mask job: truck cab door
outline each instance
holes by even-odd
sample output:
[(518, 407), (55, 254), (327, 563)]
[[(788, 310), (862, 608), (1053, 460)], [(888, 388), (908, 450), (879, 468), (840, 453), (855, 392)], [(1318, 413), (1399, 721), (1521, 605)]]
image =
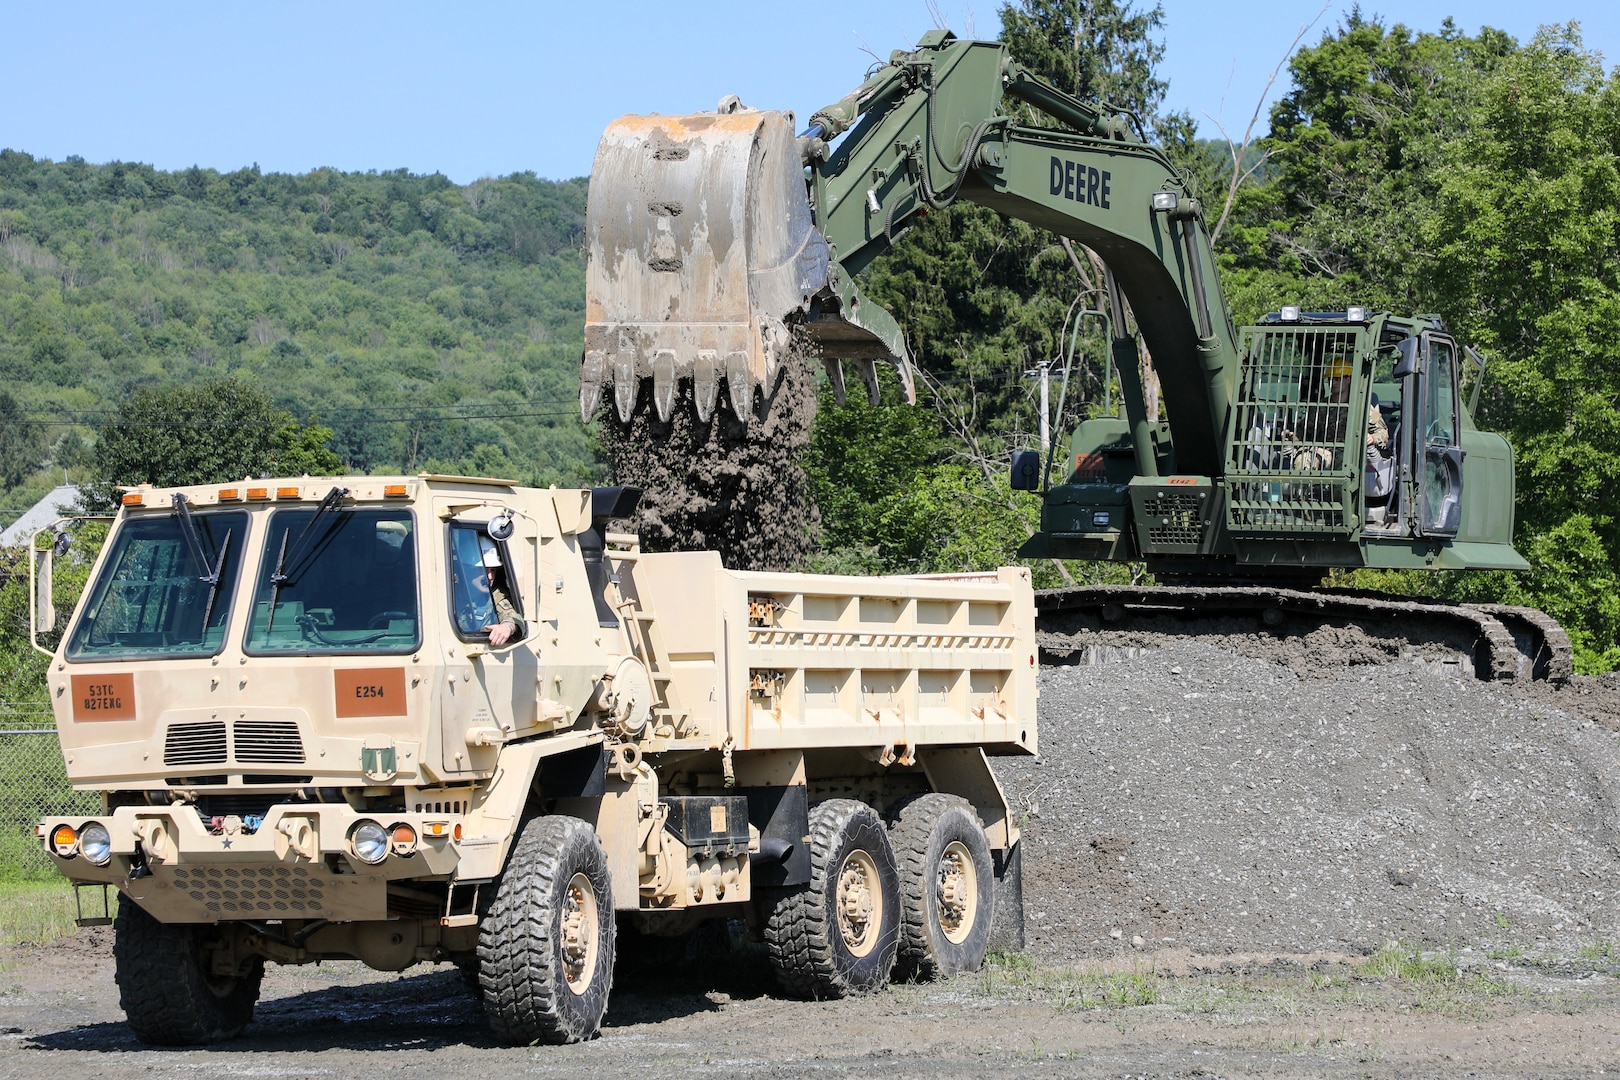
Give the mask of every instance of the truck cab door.
[(1415, 377), (1408, 380), (1402, 413), (1411, 420), (1407, 437), (1413, 466), (1416, 496), (1412, 510), (1417, 535), (1428, 537), (1454, 537), (1458, 532), (1461, 515), (1463, 476), (1456, 344), (1448, 337), (1428, 330), (1422, 334), (1419, 362)]
[(525, 596), (532, 597), (533, 582), (518, 553), (533, 546), (528, 536), (518, 535), (497, 542), (486, 533), (486, 521), (470, 517), (450, 519), (445, 528), (446, 569), (451, 627), (456, 643), (449, 647), (446, 684), (441, 693), (441, 727), (444, 772), (448, 775), (485, 772), (494, 766), (499, 742), (516, 730), (532, 726), (535, 706), (533, 689), (538, 672), (533, 625), (500, 647), (490, 646), (487, 627), (502, 620), (496, 605), (497, 590), (527, 623)]

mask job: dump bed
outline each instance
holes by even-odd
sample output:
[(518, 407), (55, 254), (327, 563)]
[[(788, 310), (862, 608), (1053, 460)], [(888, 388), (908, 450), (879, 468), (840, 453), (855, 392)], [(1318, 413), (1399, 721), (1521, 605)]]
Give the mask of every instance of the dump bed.
[(1036, 657), (1030, 572), (1015, 567), (971, 575), (866, 577), (727, 571), (713, 552), (641, 554), (620, 569), (623, 588), (638, 598), (646, 618), (656, 626), (657, 667), (669, 678), (669, 706), (689, 714), (687, 724), (718, 741), (729, 736), (737, 750), (882, 747), (903, 760), (922, 746), (979, 745), (990, 755), (1036, 752)]

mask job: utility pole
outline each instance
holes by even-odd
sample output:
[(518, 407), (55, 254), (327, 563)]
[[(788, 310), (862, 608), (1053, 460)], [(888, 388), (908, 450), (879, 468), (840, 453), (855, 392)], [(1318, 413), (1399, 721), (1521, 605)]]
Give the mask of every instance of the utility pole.
[(1027, 377), (1040, 377), (1040, 450), (1044, 458), (1049, 449), (1050, 442), (1049, 392), (1051, 367), (1054, 361), (1048, 360), (1038, 362), (1038, 367), (1022, 372)]

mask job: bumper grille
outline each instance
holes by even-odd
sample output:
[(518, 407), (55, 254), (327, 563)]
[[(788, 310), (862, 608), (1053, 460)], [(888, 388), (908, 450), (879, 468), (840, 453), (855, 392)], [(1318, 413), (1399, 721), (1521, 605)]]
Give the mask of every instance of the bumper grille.
[(174, 887), (220, 918), (286, 917), (318, 913), (328, 904), (326, 893), (335, 887), (330, 874), (321, 869), (278, 865), (261, 866), (177, 868), (174, 872)]
[(1147, 503), (1151, 523), (1148, 530), (1150, 544), (1157, 546), (1181, 545), (1195, 548), (1202, 540), (1205, 522), (1203, 502), (1196, 495), (1188, 493), (1173, 493)]
[(239, 720), (233, 726), (235, 760), (244, 763), (301, 763), (306, 759), (297, 724), (291, 721), (269, 721)]
[(203, 722), (201, 723), (175, 724), (168, 729), (165, 740), (164, 761), (166, 766), (180, 766), (218, 764), (226, 761), (226, 725), (222, 722)]

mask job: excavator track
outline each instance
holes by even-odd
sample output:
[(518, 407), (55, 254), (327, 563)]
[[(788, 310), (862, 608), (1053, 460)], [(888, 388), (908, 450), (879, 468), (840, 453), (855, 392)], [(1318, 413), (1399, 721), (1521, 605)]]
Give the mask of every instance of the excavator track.
[(1303, 634), (1321, 626), (1354, 627), (1398, 647), (1403, 643), (1427, 646), (1447, 670), (1470, 666), (1477, 679), (1499, 682), (1543, 680), (1556, 684), (1568, 683), (1573, 671), (1569, 638), (1555, 620), (1538, 610), (1511, 606), (1399, 599), (1362, 592), (1243, 586), (1180, 587), (1084, 586), (1036, 592), (1038, 642), (1044, 654), (1053, 659), (1069, 659), (1091, 647), (1087, 638), (1101, 631), (1201, 632), (1200, 623), (1219, 632), (1265, 632), (1279, 637)]

